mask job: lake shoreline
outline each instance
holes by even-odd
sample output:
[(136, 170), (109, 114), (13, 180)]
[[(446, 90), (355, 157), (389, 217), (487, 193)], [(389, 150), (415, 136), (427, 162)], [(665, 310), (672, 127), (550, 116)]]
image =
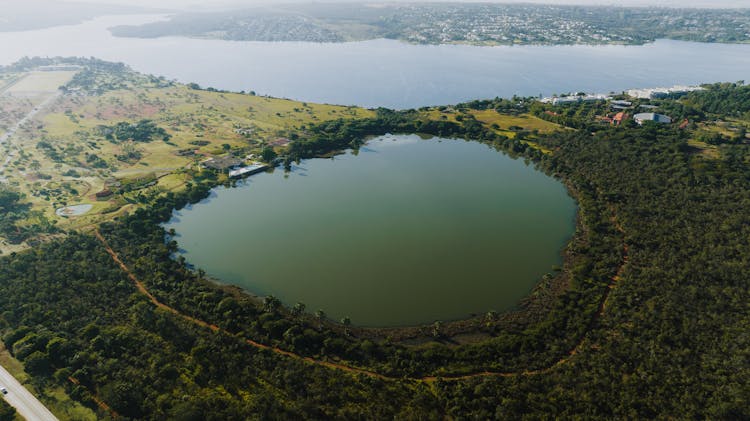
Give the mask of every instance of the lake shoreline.
[(702, 44), (737, 45), (750, 44), (750, 40), (730, 41), (713, 41), (685, 40), (677, 38), (656, 38), (635, 42), (621, 42), (617, 41), (601, 42), (579, 42), (565, 43), (543, 42), (509, 42), (487, 41), (462, 41), (440, 42), (419, 42), (398, 38), (377, 37), (356, 39), (349, 39), (334, 41), (314, 41), (302, 39), (282, 40), (243, 39), (208, 35), (177, 35), (169, 34), (148, 36), (144, 35), (119, 35), (112, 31), (115, 27), (111, 27), (106, 29), (116, 38), (127, 38), (145, 40), (168, 39), (187, 39), (209, 41), (244, 42), (277, 44), (298, 43), (332, 45), (351, 44), (374, 41), (394, 41), (413, 46), (452, 46), (487, 47), (572, 47), (581, 46), (585, 47), (628, 46), (634, 47), (651, 45), (659, 41), (692, 42)]
[[(521, 330), (542, 318), (559, 295), (566, 291), (569, 281), (569, 269), (574, 263), (574, 257), (568, 252), (571, 243), (586, 241), (586, 228), (583, 224), (578, 203), (578, 197), (571, 184), (556, 177), (552, 177), (558, 182), (562, 182), (569, 197), (573, 199), (575, 204), (574, 221), (574, 230), (559, 252), (560, 258), (560, 270), (550, 270), (550, 274), (535, 280), (529, 290), (511, 307), (494, 313), (492, 320), (488, 320), (487, 315), (481, 312), (469, 314), (465, 317), (449, 318), (440, 319), (441, 342), (452, 343), (473, 343), (495, 335), (501, 331), (514, 331)], [(357, 325), (356, 317), (348, 328), (328, 318), (324, 323), (327, 328), (344, 333), (345, 329), (350, 335), (359, 339), (386, 340), (412, 345), (435, 341), (433, 323), (423, 323), (387, 326), (379, 326)], [(250, 288), (237, 285), (236, 282), (209, 275), (206, 279), (235, 296), (239, 294), (251, 299), (257, 306), (262, 306), (263, 296)], [(318, 156), (312, 159), (330, 159), (351, 150), (337, 150)], [(291, 302), (285, 302), (280, 310), (292, 319)], [(318, 323), (312, 312), (313, 308), (309, 308), (303, 317), (311, 323)], [(454, 140), (489, 145), (485, 142), (459, 138)], [(484, 153), (498, 153), (508, 156), (505, 151), (497, 150)], [(378, 137), (370, 137), (369, 142)]]
[[(481, 98), (549, 95), (571, 92), (616, 92), (639, 87), (683, 85), (750, 79), (750, 44), (711, 44), (660, 39), (645, 45), (545, 45), (475, 46), (460, 44), (412, 44), (386, 39), (338, 43), (227, 41), (172, 37), (145, 39), (113, 37), (106, 28), (118, 25), (145, 23), (163, 19), (164, 15), (132, 15), (97, 18), (80, 24), (27, 32), (0, 33), (0, 42), (5, 46), (0, 53), (0, 64), (10, 64), (25, 56), (91, 56), (110, 61), (123, 62), (140, 72), (228, 91), (254, 91), (258, 94), (318, 103), (359, 105), (368, 108), (406, 109), (445, 104), (454, 104)], [(109, 47), (104, 49), (90, 43), (91, 38), (106, 40)], [(168, 60), (154, 61), (152, 57), (164, 57)], [(193, 59), (197, 56), (204, 58), (198, 62)]]

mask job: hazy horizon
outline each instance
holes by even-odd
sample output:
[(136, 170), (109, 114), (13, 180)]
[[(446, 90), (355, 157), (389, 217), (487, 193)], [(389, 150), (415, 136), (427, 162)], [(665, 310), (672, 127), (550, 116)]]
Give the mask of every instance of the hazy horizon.
[[(202, 10), (249, 7), (261, 5), (286, 4), (345, 3), (369, 3), (373, 4), (382, 3), (464, 3), (537, 4), (636, 7), (704, 8), (750, 8), (750, 1), (746, 0), (429, 0), (391, 1), (351, 0), (328, 0), (324, 1), (286, 0), (277, 1), (267, 0), (96, 0), (61, 0), (70, 3), (83, 3), (140, 6), (138, 7)], [(28, 0), (10, 0), (10, 3), (21, 3), (28, 4)]]

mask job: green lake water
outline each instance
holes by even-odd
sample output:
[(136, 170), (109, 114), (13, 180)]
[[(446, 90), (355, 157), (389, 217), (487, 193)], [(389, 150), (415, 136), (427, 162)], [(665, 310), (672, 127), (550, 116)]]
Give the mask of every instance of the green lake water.
[(176, 213), (166, 227), (176, 229), (181, 252), (190, 263), (225, 283), (234, 284), (260, 296), (272, 294), (288, 305), (303, 301), (311, 313), (320, 308), (333, 319), (349, 316), (354, 324), (368, 326), (397, 326), (463, 318), (475, 313), (513, 308), (553, 266), (561, 263), (561, 251), (574, 232), (576, 205), (562, 184), (521, 161), (476, 142), (402, 135), (371, 139), (356, 155), (351, 152), (328, 159), (305, 160), (286, 175), (282, 170), (252, 176), (235, 188), (217, 188), (209, 199)]

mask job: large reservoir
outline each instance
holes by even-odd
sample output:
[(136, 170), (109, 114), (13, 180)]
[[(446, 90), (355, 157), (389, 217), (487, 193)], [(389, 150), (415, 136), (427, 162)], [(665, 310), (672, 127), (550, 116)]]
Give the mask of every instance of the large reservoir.
[(220, 89), (254, 91), (258, 93), (307, 101), (371, 107), (407, 108), (454, 103), (481, 98), (547, 95), (570, 92), (620, 92), (625, 89), (742, 80), (750, 80), (750, 44), (719, 44), (661, 40), (641, 46), (606, 45), (542, 46), (531, 45), (486, 47), (463, 45), (414, 45), (383, 39), (359, 42), (337, 43), (225, 41), (174, 37), (142, 39), (113, 37), (107, 27), (139, 24), (166, 18), (162, 16), (108, 16), (75, 25), (56, 27), (34, 31), (0, 33), (0, 64), (9, 64), (25, 56), (91, 56), (110, 61), (122, 61), (139, 71)]
[(225, 283), (236, 284), (257, 295), (274, 295), (287, 305), (303, 302), (309, 311), (323, 310), (332, 318), (350, 317), (354, 324), (369, 326), (396, 326), (462, 318), (492, 310), (501, 311), (514, 307), (561, 258), (562, 250), (574, 231), (576, 205), (562, 184), (520, 160), (511, 158), (482, 143), (451, 139), (425, 139), (414, 135), (381, 137), (370, 141), (357, 152), (350, 152), (327, 159), (308, 159), (288, 173), (280, 170), (251, 177), (235, 188), (217, 188), (209, 199), (175, 214), (167, 227), (177, 230), (178, 242), (187, 261)]

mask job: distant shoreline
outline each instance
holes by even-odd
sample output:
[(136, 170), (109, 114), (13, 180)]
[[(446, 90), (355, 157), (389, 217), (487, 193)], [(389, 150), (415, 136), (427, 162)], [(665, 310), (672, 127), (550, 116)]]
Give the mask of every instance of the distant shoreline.
[(716, 43), (750, 43), (750, 9), (707, 9), (581, 6), (525, 4), (471, 3), (407, 3), (383, 5), (378, 7), (363, 4), (294, 4), (252, 8), (221, 12), (179, 13), (171, 15), (168, 20), (136, 25), (122, 25), (109, 28), (113, 36), (149, 39), (168, 36), (223, 40), (272, 42), (277, 41), (334, 43), (380, 39), (392, 39), (419, 45), (459, 44), (485, 46), (510, 45), (642, 45), (661, 39)]

